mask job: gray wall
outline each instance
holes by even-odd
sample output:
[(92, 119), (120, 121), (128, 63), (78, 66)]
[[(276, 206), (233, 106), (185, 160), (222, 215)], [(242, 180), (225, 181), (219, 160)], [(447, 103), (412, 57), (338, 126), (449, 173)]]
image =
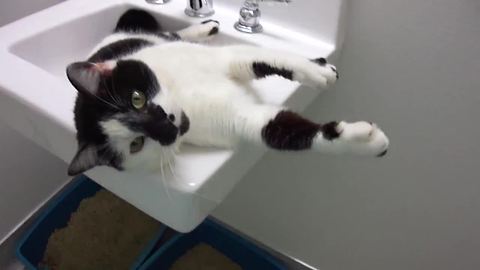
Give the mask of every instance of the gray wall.
[(296, 256), (323, 270), (363, 269), (368, 270), (420, 269), (455, 270), (480, 269), (480, 126), (480, 0), (389, 0), (350, 0), (347, 35), (339, 67), (341, 76), (336, 88), (321, 96), (308, 110), (308, 115), (320, 121), (335, 119), (368, 119), (378, 122), (390, 137), (392, 144), (390, 154), (385, 159), (365, 160), (308, 154), (298, 156), (270, 154), (250, 172), (218, 210), (215, 215), (236, 227), (271, 246)]
[[(67, 180), (65, 163), (26, 139), (16, 132), (12, 130), (2, 122), (0, 122), (0, 240), (5, 236), (20, 222), (43, 201), (62, 184)], [(0, 26), (27, 15), (50, 5), (60, 2), (62, 0), (40, 0), (36, 1), (18, 0), (9, 0), (0, 2)]]

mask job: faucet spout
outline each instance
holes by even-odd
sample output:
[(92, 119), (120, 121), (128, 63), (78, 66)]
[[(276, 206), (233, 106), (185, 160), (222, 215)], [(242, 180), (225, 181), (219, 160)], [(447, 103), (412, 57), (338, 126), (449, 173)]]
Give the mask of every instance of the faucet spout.
[(206, 17), (210, 16), (214, 14), (213, 4), (213, 0), (187, 0), (187, 7), (185, 10), (185, 14), (192, 17)]
[(240, 16), (239, 20), (235, 23), (234, 28), (241, 32), (250, 33), (258, 33), (263, 31), (263, 28), (260, 22), (261, 13), (259, 7), (259, 2), (272, 2), (289, 3), (293, 0), (245, 0), (244, 4), (240, 10)]
[(169, 0), (146, 0), (147, 3), (161, 5), (165, 4), (171, 1)]

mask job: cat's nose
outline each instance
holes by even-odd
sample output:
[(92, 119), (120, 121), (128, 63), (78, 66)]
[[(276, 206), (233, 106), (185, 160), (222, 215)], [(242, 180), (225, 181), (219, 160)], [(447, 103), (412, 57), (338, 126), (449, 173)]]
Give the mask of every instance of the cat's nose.
[(151, 138), (158, 141), (160, 144), (165, 145), (169, 145), (173, 144), (176, 140), (179, 134), (179, 128), (174, 125), (171, 123), (167, 124), (165, 124), (161, 126), (156, 127), (154, 131), (149, 134)]

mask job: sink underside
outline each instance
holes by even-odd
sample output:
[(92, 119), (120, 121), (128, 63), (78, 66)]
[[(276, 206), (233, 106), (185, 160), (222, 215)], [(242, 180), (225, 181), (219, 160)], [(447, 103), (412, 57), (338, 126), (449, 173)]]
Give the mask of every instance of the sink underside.
[[(5, 121), (24, 135), (67, 162), (72, 158), (76, 148), (75, 134), (72, 111), (76, 92), (66, 79), (65, 68), (69, 63), (86, 59), (93, 48), (106, 36), (111, 33), (120, 15), (130, 8), (148, 9), (157, 19), (166, 31), (175, 31), (203, 20), (188, 17), (183, 14), (184, 5), (183, 1), (173, 1), (167, 5), (157, 6), (136, 0), (70, 0), (35, 14), (0, 29), (0, 113)], [(179, 231), (189, 231), (202, 221), (224, 198), (247, 171), (264, 154), (265, 149), (242, 146), (237, 150), (202, 148), (185, 145), (178, 156), (173, 173), (168, 170), (161, 174), (117, 172), (109, 168), (97, 168), (86, 173), (93, 179), (145, 212)], [(221, 33), (208, 43), (215, 45), (246, 43), (283, 50), (293, 50), (309, 57), (330, 56), (335, 50), (335, 46), (297, 33), (291, 29), (279, 28), (264, 21), (265, 33), (253, 35), (236, 32), (232, 26), (238, 16), (237, 11), (217, 5), (214, 17), (221, 25)], [(253, 84), (261, 100), (273, 103), (288, 103), (298, 110), (307, 105), (319, 92), (301, 87), (301, 91), (297, 91), (299, 85), (279, 78), (270, 78)]]

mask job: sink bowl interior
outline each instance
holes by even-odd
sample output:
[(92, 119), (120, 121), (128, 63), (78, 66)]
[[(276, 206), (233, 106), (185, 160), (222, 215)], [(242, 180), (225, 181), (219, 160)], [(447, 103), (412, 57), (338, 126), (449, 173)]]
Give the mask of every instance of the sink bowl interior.
[[(91, 51), (101, 40), (112, 32), (119, 17), (127, 10), (136, 7), (132, 5), (115, 5), (80, 18), (73, 19), (67, 23), (60, 25), (24, 39), (14, 44), (10, 48), (11, 53), (58, 77), (65, 77), (65, 68), (69, 63), (80, 60), (85, 59)], [(181, 29), (189, 25), (188, 23), (177, 18), (164, 15), (159, 13), (151, 12), (161, 24), (164, 29), (170, 31)]]
[[(65, 78), (65, 67), (70, 63), (81, 60), (86, 59), (93, 49), (103, 38), (112, 33), (119, 18), (126, 10), (133, 8), (139, 8), (133, 5), (123, 4), (109, 7), (83, 17), (77, 18), (70, 21), (34, 35), (13, 44), (10, 48), (11, 53), (58, 77)], [(164, 31), (176, 31), (191, 25), (187, 22), (177, 18), (163, 14), (149, 11), (160, 23)], [(249, 43), (221, 33), (214, 38), (207, 44), (218, 45)]]

